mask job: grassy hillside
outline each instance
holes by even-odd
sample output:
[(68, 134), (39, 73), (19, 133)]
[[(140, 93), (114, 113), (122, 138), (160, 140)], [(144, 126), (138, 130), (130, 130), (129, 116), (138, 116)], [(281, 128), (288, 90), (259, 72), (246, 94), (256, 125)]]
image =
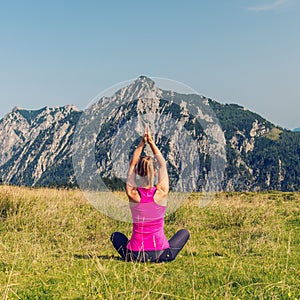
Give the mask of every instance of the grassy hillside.
[(79, 190), (28, 189), (15, 187), (0, 186), (0, 296), (4, 299), (300, 299), (300, 244), (299, 193), (221, 193), (205, 208), (199, 208), (195, 195), (175, 213), (166, 217), (166, 235), (169, 237), (182, 227), (189, 229), (192, 236), (186, 246), (174, 262), (158, 264), (125, 263), (120, 261), (109, 240), (111, 232), (118, 230), (130, 235), (131, 224), (117, 222), (103, 215), (87, 203)]

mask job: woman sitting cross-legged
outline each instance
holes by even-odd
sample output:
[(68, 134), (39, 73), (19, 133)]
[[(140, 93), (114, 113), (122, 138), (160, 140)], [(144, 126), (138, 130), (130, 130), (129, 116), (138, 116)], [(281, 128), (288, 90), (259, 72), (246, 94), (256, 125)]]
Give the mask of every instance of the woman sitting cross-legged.
[[(133, 154), (128, 171), (126, 187), (126, 192), (129, 200), (133, 223), (132, 234), (130, 240), (122, 233), (118, 232), (114, 232), (111, 236), (111, 240), (114, 247), (125, 261), (154, 262), (161, 262), (174, 260), (188, 240), (190, 235), (186, 229), (179, 230), (171, 239), (167, 239), (164, 232), (164, 219), (169, 188), (169, 181), (166, 163), (160, 151), (155, 144), (146, 127), (145, 134)], [(154, 184), (154, 178), (156, 174), (154, 157), (146, 156), (140, 157), (144, 146), (147, 141), (158, 163), (158, 181), (156, 187)], [(137, 179), (138, 174), (139, 185), (136, 184)]]

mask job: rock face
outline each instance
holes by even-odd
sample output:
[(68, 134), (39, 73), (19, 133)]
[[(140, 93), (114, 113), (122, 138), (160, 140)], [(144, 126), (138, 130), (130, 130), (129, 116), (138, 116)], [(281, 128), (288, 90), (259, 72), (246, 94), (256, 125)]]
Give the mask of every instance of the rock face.
[(71, 161), (71, 143), (75, 125), (81, 113), (76, 107), (68, 105), (60, 108), (51, 108), (45, 107), (39, 110), (33, 111), (21, 109), (16, 107), (0, 121), (0, 133), (2, 137), (2, 145), (0, 155), (0, 171), (2, 183), (33, 186), (38, 185), (57, 185), (71, 182), (71, 174), (64, 174), (63, 170), (65, 165), (70, 165)]
[(225, 134), (226, 144), (227, 164), (223, 186), (224, 190), (246, 190), (257, 191), (270, 190), (297, 191), (300, 187), (300, 133), (288, 131), (277, 127), (257, 114), (251, 112), (240, 106), (233, 104), (227, 104), (223, 105), (212, 100), (210, 103), (219, 119)]
[[(110, 97), (103, 97), (83, 112), (70, 105), (58, 108), (44, 108), (34, 111), (15, 108), (0, 121), (0, 132), (2, 139), (2, 146), (0, 152), (0, 181), (11, 184), (33, 186), (76, 186), (78, 182), (74, 172), (73, 164), (75, 155), (78, 169), (88, 174), (83, 180), (89, 185), (93, 176), (101, 176), (107, 186), (121, 188), (124, 184), (129, 158), (138, 142), (145, 124), (149, 124), (151, 132), (155, 132), (154, 138), (167, 160), (171, 186), (175, 190), (209, 190), (208, 180), (210, 185), (219, 185), (217, 189), (228, 190), (298, 190), (300, 186), (300, 134), (278, 128), (260, 116), (234, 104), (224, 105), (203, 96), (179, 94), (175, 92), (159, 89), (151, 79), (141, 76), (131, 84), (121, 89)], [(89, 166), (89, 159), (94, 165)]]

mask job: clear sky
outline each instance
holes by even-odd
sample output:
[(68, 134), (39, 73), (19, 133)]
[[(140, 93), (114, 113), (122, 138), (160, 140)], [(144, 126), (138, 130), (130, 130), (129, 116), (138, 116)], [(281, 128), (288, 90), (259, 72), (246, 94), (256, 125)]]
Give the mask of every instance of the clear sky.
[(153, 0), (149, 1), (123, 0), (116, 1), (66, 0), (25, 0), (0, 0), (0, 117), (9, 112), (15, 105), (28, 109), (36, 109), (45, 106), (59, 106), (67, 104), (73, 104), (82, 109), (101, 91), (119, 82), (143, 75), (169, 78), (185, 83), (204, 95), (223, 103), (237, 103), (261, 115), (277, 125), (291, 129), (300, 126), (300, 0), (213, 0), (201, 1)]

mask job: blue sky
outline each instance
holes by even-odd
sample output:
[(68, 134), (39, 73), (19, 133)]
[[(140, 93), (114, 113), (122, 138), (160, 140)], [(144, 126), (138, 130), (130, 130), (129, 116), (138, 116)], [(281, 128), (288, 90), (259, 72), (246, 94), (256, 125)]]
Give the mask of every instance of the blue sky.
[(185, 83), (204, 95), (223, 103), (237, 103), (263, 116), (277, 125), (291, 129), (300, 126), (300, 75), (300, 0), (235, 0), (179, 1), (175, 0), (151, 1), (68, 1), (64, 0), (38, 1), (0, 1), (0, 117), (9, 112), (15, 105), (28, 109), (35, 109), (45, 106), (59, 106), (72, 103), (82, 109), (101, 91), (119, 82), (143, 75), (169, 78)]

